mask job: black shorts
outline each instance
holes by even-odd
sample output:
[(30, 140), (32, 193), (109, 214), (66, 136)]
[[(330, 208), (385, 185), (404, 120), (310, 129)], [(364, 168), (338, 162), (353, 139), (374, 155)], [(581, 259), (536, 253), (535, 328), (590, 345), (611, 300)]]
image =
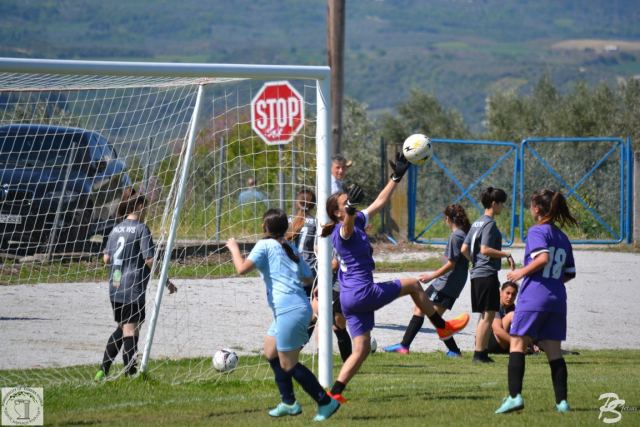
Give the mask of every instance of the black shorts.
[(145, 307), (144, 302), (141, 304), (137, 302), (129, 304), (111, 301), (111, 303), (114, 315), (114, 320), (119, 324), (136, 323), (140, 324), (144, 322), (145, 318)]
[(477, 313), (481, 313), (487, 311), (492, 311), (497, 312), (500, 308), (500, 283), (497, 274), (487, 277), (471, 278), (471, 292), (472, 312)]
[(491, 331), (489, 339), (488, 347), (487, 349), (488, 353), (497, 354), (508, 354), (509, 352), (509, 348), (506, 349), (502, 348), (498, 342), (495, 337), (495, 334)]
[(434, 305), (438, 305), (446, 308), (447, 309), (451, 310), (457, 298), (454, 298), (434, 288), (433, 285), (429, 285), (425, 291), (427, 297)]
[[(333, 313), (337, 313), (342, 314), (342, 312), (340, 300), (340, 292), (335, 290), (336, 289), (332, 289), (332, 305)], [(316, 287), (314, 290), (314, 298), (318, 298), (318, 292)]]
[(342, 311), (340, 301), (340, 292), (335, 290), (332, 290), (333, 306), (333, 314), (337, 313), (342, 314)]

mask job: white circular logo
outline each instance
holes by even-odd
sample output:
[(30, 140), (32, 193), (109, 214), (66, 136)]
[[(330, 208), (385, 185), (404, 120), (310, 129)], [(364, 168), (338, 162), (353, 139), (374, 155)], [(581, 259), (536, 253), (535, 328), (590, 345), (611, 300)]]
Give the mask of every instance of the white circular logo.
[(3, 425), (42, 425), (43, 419), (43, 409), (42, 388), (33, 389), (29, 387), (19, 386), (14, 388), (3, 388), (2, 393), (2, 415)]

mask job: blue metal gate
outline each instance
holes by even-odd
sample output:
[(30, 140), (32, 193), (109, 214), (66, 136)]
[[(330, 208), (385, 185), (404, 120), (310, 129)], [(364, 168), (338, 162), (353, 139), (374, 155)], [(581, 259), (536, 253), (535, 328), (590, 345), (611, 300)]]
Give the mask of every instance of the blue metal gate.
[(633, 153), (630, 139), (603, 137), (587, 138), (528, 138), (517, 144), (509, 142), (433, 139), (434, 151), (432, 160), (423, 166), (412, 166), (409, 170), (408, 195), (408, 239), (417, 243), (445, 244), (449, 231), (441, 222), (445, 206), (452, 203), (464, 204), (471, 221), (484, 210), (478, 201), (480, 192), (489, 185), (502, 188), (510, 195), (507, 205), (510, 214), (496, 218), (503, 233), (505, 246), (511, 246), (515, 238), (515, 228), (519, 228), (521, 241), (526, 241), (526, 230), (533, 222), (528, 207), (528, 199), (531, 193), (540, 188), (550, 188), (562, 191), (579, 223), (578, 229), (571, 229), (569, 236), (573, 243), (612, 244), (631, 241), (633, 224)]
[(517, 222), (516, 209), (518, 151), (519, 145), (511, 142), (432, 139), (434, 149), (432, 160), (423, 166), (412, 166), (409, 171), (408, 194), (408, 237), (411, 242), (445, 245), (449, 231), (442, 223), (444, 209), (448, 204), (459, 203), (464, 206), (471, 222), (485, 210), (478, 201), (482, 190), (490, 185), (504, 189), (509, 194), (504, 215), (497, 219), (498, 224), (503, 233), (505, 246), (510, 246), (513, 242)]
[(573, 243), (619, 243), (631, 237), (631, 141), (618, 138), (595, 137), (591, 138), (532, 138), (523, 140), (520, 146), (520, 207), (519, 224), (521, 240), (526, 241), (526, 230), (533, 221), (528, 213), (528, 196), (538, 188), (558, 189), (564, 193), (573, 214), (577, 217), (579, 224), (578, 230), (572, 230), (570, 237)]

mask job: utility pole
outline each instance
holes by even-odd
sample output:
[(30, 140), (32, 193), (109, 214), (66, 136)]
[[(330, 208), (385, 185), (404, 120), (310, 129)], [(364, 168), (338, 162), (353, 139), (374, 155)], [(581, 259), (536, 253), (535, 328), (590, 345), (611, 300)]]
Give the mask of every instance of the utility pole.
[(343, 81), (344, 69), (345, 16), (345, 0), (327, 0), (327, 42), (328, 64), (331, 69), (332, 126), (333, 150), (333, 154), (341, 153), (342, 119), (343, 93), (344, 87)]

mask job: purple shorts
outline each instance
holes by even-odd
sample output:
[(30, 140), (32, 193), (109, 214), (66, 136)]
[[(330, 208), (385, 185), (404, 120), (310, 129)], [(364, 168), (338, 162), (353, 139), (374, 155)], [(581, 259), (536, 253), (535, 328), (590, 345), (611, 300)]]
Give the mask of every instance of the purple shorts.
[(547, 340), (562, 341), (566, 340), (566, 334), (567, 326), (565, 313), (532, 311), (520, 311), (516, 308), (509, 333), (513, 336), (528, 336), (535, 340)]
[(399, 280), (379, 283), (374, 283), (353, 293), (349, 292), (341, 291), (340, 296), (340, 301), (343, 314), (347, 322), (348, 329), (351, 337), (363, 335), (372, 330), (375, 324), (374, 311), (388, 304), (397, 298), (400, 293), (401, 285)]

